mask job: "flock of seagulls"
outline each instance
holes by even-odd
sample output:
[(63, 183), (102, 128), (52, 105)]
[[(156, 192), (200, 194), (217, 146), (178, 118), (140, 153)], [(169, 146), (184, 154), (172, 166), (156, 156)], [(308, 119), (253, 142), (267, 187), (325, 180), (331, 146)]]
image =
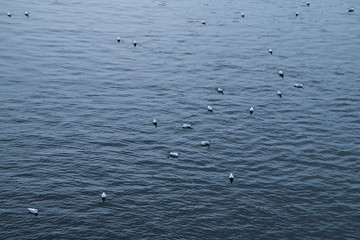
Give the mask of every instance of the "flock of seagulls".
[[(24, 15), (27, 17), (31, 16), (30, 15), (30, 13), (26, 11), (25, 10)], [(8, 12), (7, 11), (7, 16), (10, 18), (13, 16), (12, 13)]]
[[(138, 44), (137, 41), (133, 41), (133, 43), (132, 43), (135, 48)], [(117, 37), (117, 42), (120, 43), (121, 42), (121, 38), (119, 37)]]
[[(29, 214), (33, 214), (33, 215), (37, 216), (39, 212), (39, 209), (28, 207), (30, 208), (27, 208)], [(177, 152), (169, 152), (169, 157), (175, 158), (179, 157), (179, 153)], [(192, 129), (192, 125), (187, 123), (183, 123), (182, 128), (185, 129)], [(208, 141), (201, 141), (201, 146), (210, 146), (210, 142)], [(231, 184), (234, 180), (234, 176), (233, 173), (230, 173), (228, 177)], [(102, 201), (105, 202), (107, 196), (105, 192), (104, 191), (101, 195)], [(154, 118), (152, 122), (156, 129), (158, 125), (158, 121)], [(296, 83), (293, 87), (299, 88), (303, 88), (303, 84)], [(284, 72), (280, 70), (279, 69), (278, 73), (281, 78), (284, 78)], [(220, 88), (217, 88), (217, 92), (221, 94), (224, 94), (224, 89)], [(209, 105), (208, 104), (207, 109), (209, 112), (213, 112), (213, 108)], [(250, 107), (249, 111), (251, 115), (254, 113), (254, 107)], [(355, 11), (354, 7), (350, 7), (348, 10), (349, 13)], [(281, 91), (277, 91), (277, 95), (281, 98), (282, 98), (282, 93)], [(31, 16), (29, 12), (25, 11), (24, 14), (27, 17)], [(7, 15), (10, 19), (13, 16), (12, 13), (8, 12)], [(133, 41), (133, 45), (135, 48), (138, 44), (137, 41)], [(272, 55), (273, 54), (273, 50), (271, 48), (267, 51)], [(119, 43), (121, 42), (121, 38), (117, 36), (117, 42)], [(201, 24), (206, 25), (206, 21), (202, 19)], [(242, 13), (241, 12), (241, 17), (244, 18), (246, 14)], [(296, 12), (295, 14), (297, 18), (298, 17), (300, 13)], [(305, 3), (308, 7), (310, 6), (310, 2)]]

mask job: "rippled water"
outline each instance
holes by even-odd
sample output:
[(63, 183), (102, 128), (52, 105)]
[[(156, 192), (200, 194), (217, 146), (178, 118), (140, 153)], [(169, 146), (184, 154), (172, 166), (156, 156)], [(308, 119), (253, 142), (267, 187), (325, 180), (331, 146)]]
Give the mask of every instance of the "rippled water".
[[(0, 193), (0, 231), (2, 239), (360, 239), (360, 140), (360, 62), (360, 7), (357, 1), (318, 0), (306, 8), (306, 1), (265, 0), (227, 1), (206, 0), (202, 1), (147, 1), (143, 0), (127, 1), (31, 1), (19, 0), (3, 2), (0, 11)], [(27, 207), (39, 208), (39, 216), (27, 215)], [(182, 123), (191, 123), (194, 129), (182, 130)], [(169, 151), (179, 152), (179, 158), (168, 158)], [(210, 147), (200, 147), (201, 140), (210, 140)], [(236, 178), (231, 185), (227, 177), (231, 171)], [(294, 83), (303, 83), (304, 89), (293, 88)], [(108, 199), (103, 203), (100, 196), (105, 190)], [(158, 128), (152, 125), (152, 118), (158, 119)], [(216, 93), (218, 87), (224, 88), (224, 95)], [(348, 7), (355, 7), (355, 13), (347, 13)], [(206, 110), (208, 104), (214, 108), (213, 114)], [(285, 78), (281, 79), (277, 73), (284, 70)], [(282, 90), (283, 98), (276, 96), (277, 90)], [(252, 106), (256, 109), (252, 116), (248, 111)], [(23, 15), (24, 11), (30, 11), (29, 19)], [(136, 47), (131, 46), (134, 39), (140, 44)], [(268, 53), (268, 48), (273, 48), (273, 56)], [(118, 35), (123, 40), (116, 42)]]

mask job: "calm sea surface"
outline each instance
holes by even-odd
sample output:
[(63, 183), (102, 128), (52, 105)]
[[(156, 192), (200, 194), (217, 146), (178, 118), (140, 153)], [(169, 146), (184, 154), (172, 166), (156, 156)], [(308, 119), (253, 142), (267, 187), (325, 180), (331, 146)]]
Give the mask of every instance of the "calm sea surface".
[[(101, 1), (69, 0), (29, 1), (2, 1), (0, 10), (0, 239), (295, 239), (360, 239), (360, 6), (358, 1), (317, 0), (306, 6), (306, 0), (183, 1), (167, 0)], [(38, 217), (27, 213), (27, 207), (39, 208)], [(194, 129), (182, 130), (182, 123), (191, 123)], [(201, 140), (210, 140), (210, 147), (200, 147)], [(168, 158), (170, 151), (179, 152), (179, 158)], [(236, 179), (231, 185), (227, 177), (231, 171)], [(108, 196), (104, 204), (100, 196), (104, 190)], [(303, 83), (304, 89), (294, 88), (295, 83)], [(157, 129), (152, 124), (152, 118), (159, 120)], [(217, 94), (217, 87), (224, 88), (224, 94)], [(348, 7), (355, 7), (355, 13), (347, 13)], [(206, 110), (208, 104), (214, 108), (213, 114)], [(278, 70), (284, 71), (285, 79), (279, 77)], [(249, 114), (249, 107), (255, 107), (254, 115)], [(30, 11), (30, 18), (24, 17), (24, 11)], [(282, 99), (275, 93), (279, 90), (283, 93)], [(131, 45), (136, 39), (138, 46)]]

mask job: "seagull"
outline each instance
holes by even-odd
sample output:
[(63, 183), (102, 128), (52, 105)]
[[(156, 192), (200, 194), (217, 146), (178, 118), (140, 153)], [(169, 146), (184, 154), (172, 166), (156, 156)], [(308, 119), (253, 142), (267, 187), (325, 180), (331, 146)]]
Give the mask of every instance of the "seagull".
[(253, 114), (254, 110), (254, 108), (252, 106), (249, 110), (250, 114)]
[(301, 84), (294, 84), (294, 87), (299, 88), (303, 88), (303, 85)]
[(104, 191), (101, 195), (103, 202), (105, 201), (106, 197), (106, 195)]
[(169, 155), (170, 157), (174, 157), (175, 158), (179, 156), (180, 155), (176, 152), (170, 152)]
[(24, 12), (24, 15), (28, 17), (29, 17), (29, 12), (25, 11), (27, 12)]
[(310, 2), (308, 2), (305, 4), (309, 7), (310, 6)]
[(38, 215), (38, 209), (32, 208), (27, 208), (30, 214)]
[(272, 53), (273, 52), (271, 48), (268, 50), (271, 55)]
[(137, 45), (137, 41), (134, 41), (133, 44), (135, 48)]
[(242, 12), (241, 15), (244, 19), (245, 15), (244, 12), (243, 14)]
[(209, 105), (208, 104), (207, 109), (209, 112), (213, 112), (213, 108)]
[(222, 88), (218, 88), (217, 91), (219, 93), (224, 94), (224, 90)]
[(201, 146), (209, 146), (210, 144), (210, 142), (208, 141), (201, 141)]
[[(355, 9), (352, 7), (348, 9), (348, 12), (354, 12)], [(10, 15), (10, 17), (11, 17), (11, 16)]]
[(281, 91), (277, 91), (277, 95), (281, 98), (282, 98), (282, 94)]
[(157, 120), (154, 118), (152, 122), (155, 127), (157, 127)]
[(118, 44), (119, 43), (120, 43), (121, 40), (119, 36), (117, 39)]
[(230, 183), (232, 183), (234, 179), (234, 177), (232, 173), (230, 173), (229, 178)]
[(12, 14), (8, 12), (7, 15), (7, 16), (11, 18), (12, 16)]
[(280, 77), (284, 78), (284, 72), (280, 70), (278, 73)]
[(299, 12), (296, 12), (296, 18), (299, 14)]
[(186, 128), (184, 129), (188, 128), (186, 129), (192, 129), (192, 125), (191, 124), (183, 123), (182, 128)]
[(206, 25), (206, 22), (203, 20), (200, 22), (204, 25)]

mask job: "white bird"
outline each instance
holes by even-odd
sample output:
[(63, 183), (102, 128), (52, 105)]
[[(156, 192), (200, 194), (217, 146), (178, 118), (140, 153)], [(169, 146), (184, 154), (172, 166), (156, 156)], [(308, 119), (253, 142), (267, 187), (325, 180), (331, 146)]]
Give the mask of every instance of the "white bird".
[(120, 37), (117, 37), (117, 41), (119, 44), (121, 40)]
[(218, 88), (217, 91), (219, 93), (224, 94), (224, 90), (222, 88)]
[(106, 195), (104, 191), (101, 195), (103, 202), (105, 201), (106, 197)]
[(254, 108), (252, 106), (249, 110), (250, 114), (253, 114), (254, 110)]
[(208, 141), (201, 141), (201, 146), (209, 146), (210, 144), (210, 142)]
[(271, 55), (272, 53), (273, 52), (271, 48), (268, 50)]
[(282, 92), (281, 91), (277, 91), (277, 95), (281, 98), (282, 98)]
[(241, 15), (244, 19), (245, 15), (244, 12), (243, 14), (242, 12)]
[(310, 2), (308, 2), (305, 4), (309, 7), (310, 6)]
[(280, 70), (278, 73), (280, 77), (284, 78), (284, 72)]
[(135, 48), (137, 45), (137, 41), (134, 41), (133, 44)]
[(192, 125), (191, 124), (183, 123), (182, 128), (192, 129), (190, 128), (192, 128)]
[(301, 84), (294, 84), (294, 87), (299, 88), (303, 88), (303, 85)]
[(154, 124), (156, 128), (157, 127), (157, 123), (158, 123), (156, 119), (155, 118), (152, 120), (153, 126)]
[(299, 12), (296, 12), (296, 16), (300, 15), (299, 14)]
[(206, 22), (203, 20), (200, 22), (204, 25), (206, 25)]
[(7, 16), (11, 18), (12, 16), (12, 14), (8, 12), (7, 15)]
[(30, 213), (36, 215), (38, 215), (38, 209), (32, 208), (27, 208), (29, 212)]
[(169, 155), (171, 157), (177, 157), (180, 155), (176, 152), (170, 152)]
[(209, 105), (208, 104), (207, 109), (209, 112), (213, 112), (213, 108)]
[(27, 12), (24, 12), (24, 15), (28, 17), (29, 17), (29, 12), (25, 11)]
[(354, 12), (355, 9), (352, 7), (348, 9), (348, 12)]
[(234, 177), (232, 173), (230, 173), (229, 178), (230, 183), (232, 183), (234, 179)]

